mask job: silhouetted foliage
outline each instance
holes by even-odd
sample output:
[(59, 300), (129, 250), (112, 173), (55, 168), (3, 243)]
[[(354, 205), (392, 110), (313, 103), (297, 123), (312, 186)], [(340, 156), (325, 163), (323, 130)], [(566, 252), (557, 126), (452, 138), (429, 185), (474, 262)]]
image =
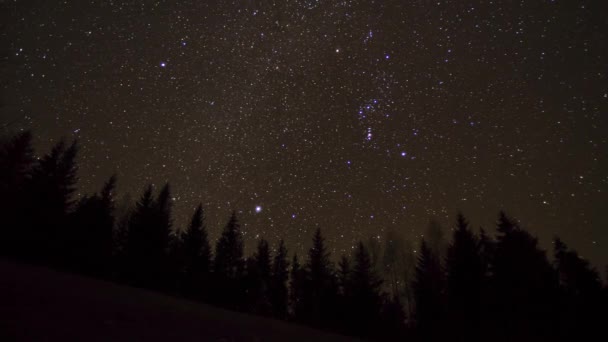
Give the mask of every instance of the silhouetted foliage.
[(269, 315), (272, 311), (270, 296), (271, 272), (271, 257), (268, 242), (264, 239), (260, 239), (257, 246), (257, 249), (252, 258), (247, 259), (247, 270), (245, 283), (247, 284), (247, 295), (249, 306), (249, 311), (265, 315)]
[(0, 217), (2, 221), (2, 228), (0, 231), (0, 254), (14, 255), (20, 252), (20, 247), (25, 243), (24, 227), (18, 227), (23, 224), (20, 220), (25, 214), (24, 209), (26, 202), (29, 198), (25, 193), (27, 183), (30, 179), (34, 160), (32, 144), (32, 134), (28, 131), (19, 134), (5, 142), (0, 147)]
[(305, 290), (307, 274), (306, 270), (301, 267), (296, 253), (294, 256), (291, 265), (289, 288), (289, 293), (291, 312), (292, 316), (297, 320), (303, 320), (306, 314), (307, 307), (305, 295)]
[(549, 263), (544, 252), (538, 248), (537, 240), (524, 230), (503, 212), (501, 212), (497, 224), (498, 233), (492, 263), (492, 296), (496, 327), (495, 328), (507, 340), (523, 336), (532, 336), (538, 338), (547, 338), (550, 334), (550, 325), (554, 311), (551, 307), (556, 304), (550, 300), (556, 294), (556, 285), (554, 272)]
[(31, 133), (25, 132), (2, 142), (0, 149), (0, 253), (28, 261), (59, 267), (88, 275), (113, 279), (140, 287), (166, 291), (230, 308), (287, 319), (346, 334), (372, 339), (417, 339), (423, 341), (446, 339), (463, 341), (488, 340), (498, 341), (529, 340), (586, 340), (601, 333), (608, 305), (608, 287), (602, 285), (598, 272), (575, 251), (570, 249), (557, 237), (554, 242), (554, 263), (550, 263), (535, 238), (504, 212), (499, 213), (495, 238), (481, 229), (479, 235), (473, 233), (463, 215), (458, 214), (451, 242), (446, 249), (440, 224), (431, 223), (418, 251), (394, 232), (387, 234), (383, 244), (379, 235), (357, 245), (350, 257), (343, 255), (335, 270), (320, 228), (315, 233), (303, 267), (296, 256), (288, 263), (285, 243), (282, 239), (273, 254), (266, 239), (260, 239), (252, 256), (245, 260), (243, 236), (234, 211), (216, 243), (213, 261), (202, 205), (197, 207), (184, 231), (173, 231), (172, 200), (169, 184), (163, 186), (155, 197), (153, 185), (146, 187), (134, 207), (128, 197), (115, 206), (116, 177), (111, 177), (99, 192), (75, 198), (77, 143), (58, 142), (47, 154), (36, 160), (31, 146)]
[(308, 257), (306, 266), (307, 272), (307, 276), (304, 288), (304, 300), (306, 307), (303, 320), (313, 325), (322, 327), (327, 326), (332, 326), (336, 320), (335, 313), (337, 297), (337, 285), (332, 264), (330, 260), (330, 253), (327, 251), (324, 240), (320, 229), (317, 229), (313, 238), (313, 244), (308, 253)]
[(169, 186), (167, 183), (161, 190), (156, 200), (154, 200), (152, 186), (147, 187), (136, 206), (130, 220), (127, 241), (127, 250), (129, 279), (137, 286), (147, 286), (158, 289), (166, 289), (169, 283), (168, 274), (168, 251), (171, 234), (171, 202)]
[(481, 301), (483, 270), (478, 240), (469, 228), (468, 223), (460, 212), (457, 216), (457, 222), (453, 234), (452, 242), (448, 249), (446, 262), (447, 282), (447, 294), (448, 322), (458, 338), (464, 341), (475, 339), (479, 339), (478, 332), (480, 328)]
[(415, 279), (413, 285), (416, 306), (415, 313), (418, 328), (420, 333), (432, 340), (439, 338), (444, 321), (445, 310), (444, 295), (444, 278), (440, 263), (433, 251), (427, 246), (426, 241), (422, 239), (420, 247)]
[(69, 229), (66, 239), (66, 249), (67, 257), (66, 264), (78, 271), (88, 274), (103, 276), (107, 276), (110, 272), (113, 244), (114, 214), (114, 201), (113, 196), (117, 179), (113, 175), (104, 185), (100, 193), (84, 197), (78, 202), (74, 211), (70, 216)]
[(28, 198), (25, 204), (24, 213), (24, 232), (28, 240), (22, 247), (28, 258), (47, 263), (49, 262), (57, 264), (61, 255), (65, 249), (67, 241), (67, 218), (73, 203), (73, 196), (77, 179), (77, 172), (76, 157), (78, 149), (76, 140), (67, 149), (63, 139), (53, 147), (50, 153), (44, 156), (34, 165), (30, 181), (26, 184), (25, 191)]
[(585, 336), (589, 338), (597, 336), (601, 333), (599, 328), (605, 321), (607, 313), (606, 300), (599, 274), (590, 266), (588, 262), (580, 257), (576, 251), (569, 250), (565, 244), (558, 237), (554, 241), (554, 248), (555, 264), (558, 276), (560, 294), (561, 300), (559, 304), (561, 307), (558, 327), (560, 335), (572, 340)]
[(242, 298), (244, 295), (244, 291), (240, 283), (243, 277), (244, 266), (243, 251), (244, 246), (239, 224), (235, 212), (233, 212), (220, 237), (217, 242), (214, 263), (216, 299), (223, 305), (233, 308), (238, 308), (242, 302)]
[[(204, 298), (206, 293), (210, 288), (209, 284), (210, 282), (211, 252), (204, 216), (202, 205), (199, 204), (192, 217), (189, 225), (185, 232), (182, 233), (181, 240), (181, 251), (183, 259), (181, 288), (184, 293), (189, 296), (196, 298)], [(175, 252), (179, 254), (180, 250)]]
[(281, 239), (276, 253), (273, 260), (270, 287), (270, 299), (274, 316), (280, 318), (286, 318), (288, 313), (288, 291), (287, 282), (289, 275), (289, 263), (287, 260), (287, 250), (283, 240)]
[(382, 282), (378, 277), (372, 266), (371, 257), (361, 241), (355, 251), (353, 268), (351, 274), (348, 288), (351, 288), (346, 291), (349, 295), (348, 297), (351, 303), (349, 307), (352, 311), (349, 331), (355, 332), (358, 336), (372, 336), (374, 327), (379, 323), (379, 317), (381, 306), (380, 286)]

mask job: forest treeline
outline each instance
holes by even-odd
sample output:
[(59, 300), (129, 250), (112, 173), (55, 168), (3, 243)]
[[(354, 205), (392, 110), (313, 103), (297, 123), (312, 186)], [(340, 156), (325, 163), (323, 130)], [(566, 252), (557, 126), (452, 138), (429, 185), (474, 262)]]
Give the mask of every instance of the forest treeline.
[(173, 227), (169, 184), (157, 190), (148, 185), (130, 210), (117, 210), (114, 198), (116, 178), (112, 177), (94, 194), (76, 198), (78, 143), (59, 142), (46, 154), (37, 159), (33, 153), (31, 132), (24, 132), (3, 140), (0, 150), (0, 253), (7, 257), (169, 293), (227, 308), (301, 323), (323, 329), (370, 339), (483, 341), (542, 340), (577, 340), (601, 332), (600, 327), (607, 322), (608, 291), (594, 268), (557, 237), (554, 242), (553, 258), (549, 259), (534, 237), (502, 211), (498, 217), (495, 236), (473, 230), (462, 214), (457, 215), (448, 242), (442, 242), (437, 224), (433, 225), (417, 247), (413, 248), (396, 236), (388, 235), (382, 248), (376, 240), (358, 243), (351, 256), (342, 256), (335, 265), (320, 229), (312, 236), (312, 246), (306, 255), (290, 254), (282, 240), (272, 248), (266, 240), (260, 239), (252, 256), (244, 256), (244, 240), (236, 213), (232, 214), (215, 244), (209, 241), (203, 207), (199, 204), (186, 227)]

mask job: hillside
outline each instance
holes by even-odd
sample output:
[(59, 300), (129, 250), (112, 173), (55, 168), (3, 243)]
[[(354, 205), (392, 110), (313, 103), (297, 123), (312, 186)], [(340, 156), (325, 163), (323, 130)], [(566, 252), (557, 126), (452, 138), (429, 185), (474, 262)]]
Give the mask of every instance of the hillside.
[(41, 267), (20, 264), (0, 259), (0, 340), (7, 341), (216, 341), (347, 341), (351, 339), (280, 321), (225, 310), (145, 290), (132, 288), (94, 279), (59, 272)]

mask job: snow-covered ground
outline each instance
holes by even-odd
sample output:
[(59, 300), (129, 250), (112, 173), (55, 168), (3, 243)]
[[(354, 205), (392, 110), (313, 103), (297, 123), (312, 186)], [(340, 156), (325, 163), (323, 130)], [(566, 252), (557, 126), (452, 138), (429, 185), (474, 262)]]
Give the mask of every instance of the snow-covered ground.
[(351, 339), (280, 321), (225, 310), (145, 290), (137, 289), (99, 280), (58, 272), (50, 269), (0, 260), (0, 341), (315, 341), (347, 341)]

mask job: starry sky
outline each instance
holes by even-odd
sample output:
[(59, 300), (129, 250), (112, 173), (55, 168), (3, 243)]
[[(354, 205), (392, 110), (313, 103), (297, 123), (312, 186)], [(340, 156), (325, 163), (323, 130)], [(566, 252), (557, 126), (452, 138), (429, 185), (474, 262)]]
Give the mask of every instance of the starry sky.
[(608, 17), (604, 1), (546, 0), (382, 0), (293, 0), (281, 1), (243, 0), (131, 1), (109, 0), (4, 0), (0, 2), (1, 76), (0, 123), (4, 134), (21, 129), (33, 129), (37, 151), (44, 152), (61, 137), (80, 139), (80, 193), (96, 192), (111, 173), (119, 174), (119, 192), (137, 198), (147, 182), (159, 185), (170, 180), (174, 196), (175, 226), (182, 227), (199, 201), (206, 209), (211, 238), (217, 237), (231, 210), (237, 210), (249, 241), (263, 236), (273, 241), (283, 237), (294, 252), (306, 247), (316, 227), (321, 227), (335, 253), (348, 252), (359, 239), (382, 238), (391, 230), (417, 242), (431, 218), (450, 228), (458, 209), (463, 211), (475, 228), (482, 226), (491, 231), (500, 208), (516, 217), (548, 248), (555, 233), (601, 268), (608, 263), (608, 114), (607, 49)]

